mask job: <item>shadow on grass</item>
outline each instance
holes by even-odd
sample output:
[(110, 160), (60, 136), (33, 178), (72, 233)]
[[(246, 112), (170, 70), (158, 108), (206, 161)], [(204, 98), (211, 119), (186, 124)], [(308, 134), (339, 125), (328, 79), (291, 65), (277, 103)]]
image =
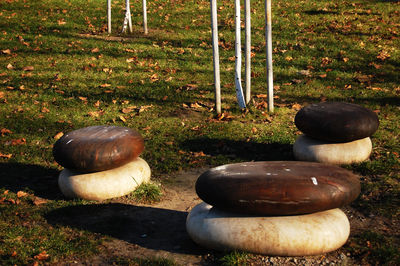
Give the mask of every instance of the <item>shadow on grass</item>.
[(191, 240), (186, 232), (186, 228), (185, 224), (187, 213), (179, 211), (149, 207), (143, 207), (128, 205), (117, 203), (106, 204), (84, 205), (65, 207), (50, 212), (44, 216), (50, 224), (74, 227), (79, 229), (110, 236), (148, 249), (170, 251), (170, 252), (186, 254), (204, 254), (205, 251), (200, 248)]
[(59, 171), (35, 165), (15, 163), (0, 163), (0, 187), (14, 192), (17, 192), (21, 190), (28, 190), (33, 192), (37, 196), (48, 199), (59, 199), (63, 198), (61, 193), (58, 187), (57, 179)]
[(234, 158), (238, 158), (247, 161), (267, 161), (290, 160), (294, 160), (291, 144), (271, 143), (263, 143), (240, 141), (225, 139), (216, 139), (204, 137), (195, 139), (191, 139), (184, 142), (181, 147), (184, 149), (197, 152), (201, 151), (208, 155), (214, 156), (221, 155)]

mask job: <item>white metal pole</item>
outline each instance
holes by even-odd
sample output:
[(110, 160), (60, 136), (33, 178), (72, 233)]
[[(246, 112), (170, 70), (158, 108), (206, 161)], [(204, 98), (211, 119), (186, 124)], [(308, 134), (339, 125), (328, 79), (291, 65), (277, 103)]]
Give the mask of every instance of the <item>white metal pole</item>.
[(133, 31), (132, 25), (132, 21), (130, 9), (130, 1), (128, 0), (126, 0), (127, 10), (128, 14), (128, 18), (129, 32), (132, 33)]
[(143, 7), (143, 22), (144, 34), (148, 34), (147, 21), (147, 7), (146, 0), (144, 0), (142, 1), (143, 5), (142, 3)]
[(240, 22), (241, 24), (240, 17), (240, 0), (235, 0), (235, 34), (236, 32), (235, 39), (235, 82), (236, 94), (237, 98), (240, 108), (246, 108), (241, 81), (241, 60), (242, 62), (241, 53), (241, 39)]
[(273, 93), (273, 80), (272, 59), (272, 31), (271, 4), (271, 0), (265, 0), (265, 6), (266, 26), (266, 30), (265, 34), (266, 38), (266, 48), (267, 70), (267, 79), (268, 101), (268, 111), (273, 113), (274, 109), (274, 105), (273, 100), (274, 102)]
[(221, 112), (221, 98), (220, 77), (219, 52), (218, 43), (218, 38), (217, 17), (217, 4), (216, 0), (210, 0), (211, 10), (211, 21), (212, 35), (213, 57), (214, 76), (215, 96), (215, 105), (216, 111), (219, 115)]
[(108, 33), (111, 34), (111, 0), (107, 0), (107, 25)]
[(250, 101), (251, 95), (251, 19), (250, 4), (250, 0), (245, 0), (245, 95), (246, 103), (247, 105)]

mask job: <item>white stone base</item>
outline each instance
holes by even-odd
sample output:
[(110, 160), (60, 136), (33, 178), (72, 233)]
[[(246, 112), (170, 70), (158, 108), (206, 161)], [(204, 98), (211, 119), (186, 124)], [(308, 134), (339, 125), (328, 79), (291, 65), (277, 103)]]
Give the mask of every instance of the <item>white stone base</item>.
[(296, 256), (315, 255), (333, 251), (341, 247), (347, 241), (350, 231), (350, 225), (346, 215), (339, 209), (333, 209), (326, 211), (303, 215), (270, 217), (254, 216), (248, 216), (221, 211), (205, 203), (201, 203), (193, 208), (187, 218), (186, 225), (187, 231), (191, 238), (198, 244), (207, 248), (223, 251), (238, 250), (267, 255), (278, 256)]
[(348, 164), (361, 162), (368, 159), (372, 150), (372, 143), (369, 137), (363, 139), (342, 143), (337, 143), (324, 141), (311, 138), (304, 135), (298, 137), (293, 146), (293, 150), (296, 160), (303, 161), (308, 161), (335, 164)]
[(109, 170), (98, 172), (83, 174), (74, 172), (68, 169), (65, 169), (60, 173), (58, 181), (59, 186), (62, 192), (66, 197), (75, 198), (79, 198), (89, 200), (103, 200), (123, 196), (131, 192), (142, 183), (149, 182), (151, 173), (150, 168), (146, 161), (140, 158), (138, 158), (130, 162), (117, 168)]

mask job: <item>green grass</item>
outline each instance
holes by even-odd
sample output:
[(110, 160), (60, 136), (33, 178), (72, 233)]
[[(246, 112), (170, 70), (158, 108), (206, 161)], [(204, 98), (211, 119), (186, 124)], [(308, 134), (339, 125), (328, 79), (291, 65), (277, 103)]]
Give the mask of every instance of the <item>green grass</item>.
[(140, 202), (153, 203), (158, 202), (160, 201), (162, 196), (162, 192), (161, 188), (159, 184), (151, 183), (144, 183), (137, 187), (134, 192), (130, 193), (132, 194), (127, 196), (129, 197), (133, 197), (136, 201)]
[[(252, 50), (255, 54), (252, 60), (252, 101), (246, 113), (239, 110), (234, 93), (234, 62), (229, 59), (234, 56), (233, 1), (218, 1), (219, 17), (223, 120), (213, 114), (213, 76), (209, 21), (209, 1), (173, 1), (161, 0), (148, 2), (149, 36), (142, 35), (141, 1), (132, 1), (132, 16), (135, 34), (119, 36), (124, 15), (123, 2), (113, 1), (113, 33), (110, 38), (106, 33), (106, 13), (104, 1), (58, 0), (9, 0), (0, 2), (0, 193), (0, 247), (1, 264), (29, 264), (39, 260), (34, 257), (45, 250), (49, 256), (44, 262), (57, 263), (68, 257), (88, 257), (97, 253), (104, 236), (64, 226), (51, 226), (45, 218), (45, 214), (64, 207), (85, 205), (93, 202), (64, 200), (57, 187), (57, 174), (61, 168), (53, 161), (52, 148), (56, 134), (92, 125), (119, 125), (137, 129), (145, 137), (146, 149), (142, 156), (151, 166), (153, 179), (163, 182), (162, 176), (175, 171), (197, 167), (252, 160), (292, 160), (292, 145), (298, 133), (293, 122), (296, 104), (304, 105), (325, 100), (355, 102), (376, 111), (380, 120), (380, 127), (372, 139), (374, 147), (370, 161), (346, 167), (362, 176), (362, 194), (351, 206), (366, 216), (375, 215), (376, 219), (387, 219), (390, 226), (388, 233), (379, 227), (367, 237), (372, 245), (365, 251), (365, 233), (352, 235), (350, 241), (356, 243), (350, 253), (360, 263), (381, 264), (399, 261), (395, 252), (400, 246), (393, 238), (398, 236), (399, 213), (400, 89), (400, 28), (399, 3), (395, 1), (326, 1), (273, 1), (273, 50), (276, 111), (268, 115), (262, 99), (255, 96), (266, 93), (264, 22), (264, 1), (252, 2)], [(156, 195), (154, 188), (148, 187), (143, 191), (144, 195)], [(34, 205), (35, 196), (46, 199), (47, 203)], [(18, 191), (28, 192), (30, 196), (20, 198), (16, 205)]]

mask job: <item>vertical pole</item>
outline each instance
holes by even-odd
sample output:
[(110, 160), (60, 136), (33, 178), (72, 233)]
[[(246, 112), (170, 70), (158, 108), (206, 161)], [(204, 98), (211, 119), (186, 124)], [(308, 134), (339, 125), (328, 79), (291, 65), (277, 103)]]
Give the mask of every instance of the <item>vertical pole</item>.
[(128, 20), (129, 32), (131, 33), (133, 32), (132, 23), (130, 8), (130, 1), (128, 0), (126, 0), (127, 12), (129, 13), (128, 16)]
[(242, 88), (241, 79), (241, 65), (242, 61), (241, 48), (241, 36), (240, 23), (241, 25), (240, 16), (240, 0), (235, 0), (235, 54), (235, 82), (236, 94), (237, 98), (240, 108), (244, 108), (246, 107)]
[(215, 107), (218, 114), (222, 113), (221, 112), (221, 98), (220, 77), (219, 55), (218, 42), (218, 38), (217, 17), (217, 5), (216, 0), (210, 0), (211, 10), (211, 21), (212, 35), (213, 57), (214, 74), (215, 94)]
[(273, 94), (273, 81), (272, 60), (272, 28), (271, 23), (272, 25), (271, 12), (271, 0), (265, 0), (266, 30), (265, 34), (266, 38), (266, 48), (267, 70), (267, 75), (268, 105), (268, 109), (269, 113), (274, 111)]
[(250, 4), (250, 0), (245, 0), (245, 95), (246, 103), (247, 105), (250, 101), (251, 93), (251, 19)]
[(147, 20), (147, 10), (146, 1), (148, 0), (142, 0), (143, 10), (143, 24), (144, 34), (148, 35)]
[(111, 0), (107, 0), (107, 25), (108, 33), (111, 34)]

